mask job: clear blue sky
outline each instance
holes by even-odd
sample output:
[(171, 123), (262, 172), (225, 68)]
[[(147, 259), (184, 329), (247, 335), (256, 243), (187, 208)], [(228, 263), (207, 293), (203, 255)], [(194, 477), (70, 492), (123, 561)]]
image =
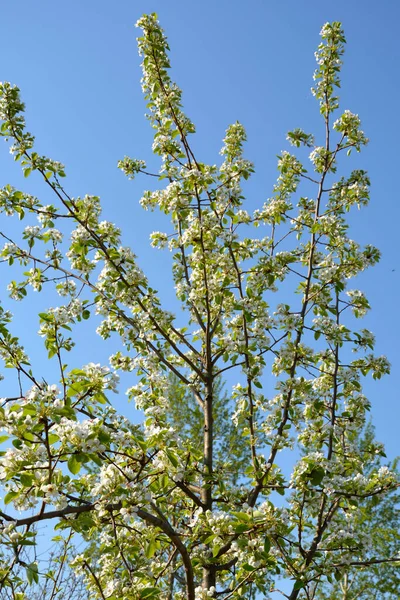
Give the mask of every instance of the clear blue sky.
[[(216, 162), (226, 125), (240, 119), (248, 130), (247, 156), (256, 164), (256, 174), (247, 187), (248, 206), (254, 208), (269, 196), (276, 176), (276, 156), (285, 146), (286, 131), (298, 126), (317, 134), (321, 132), (317, 105), (310, 92), (315, 65), (314, 56), (322, 24), (329, 20), (342, 20), (348, 41), (342, 83), (342, 106), (359, 114), (371, 143), (361, 157), (345, 168), (366, 167), (372, 179), (372, 206), (352, 217), (353, 237), (360, 242), (377, 244), (384, 254), (379, 266), (365, 274), (359, 284), (372, 301), (372, 312), (363, 325), (376, 332), (378, 352), (387, 354), (393, 366), (392, 376), (367, 386), (379, 439), (385, 441), (390, 457), (400, 452), (397, 435), (400, 421), (398, 340), (399, 336), (398, 299), (400, 290), (399, 239), (400, 215), (398, 189), (400, 123), (398, 114), (400, 88), (398, 78), (400, 51), (398, 41), (399, 1), (387, 0), (379, 4), (376, 0), (323, 2), (314, 0), (270, 2), (266, 0), (131, 1), (73, 0), (66, 2), (19, 0), (3, 0), (1, 10), (2, 30), (0, 38), (1, 78), (17, 84), (27, 105), (28, 128), (37, 136), (38, 151), (66, 164), (68, 192), (73, 195), (98, 194), (104, 199), (105, 217), (118, 222), (139, 257), (142, 266), (160, 289), (165, 281), (162, 255), (148, 250), (148, 233), (159, 228), (159, 216), (144, 213), (137, 204), (147, 181), (128, 182), (116, 168), (116, 162), (126, 154), (151, 161), (150, 151), (152, 134), (147, 121), (139, 81), (141, 77), (134, 24), (143, 12), (156, 11), (169, 37), (174, 78), (183, 89), (185, 109), (197, 125), (196, 151), (203, 161)], [(51, 201), (37, 177), (22, 180), (5, 144), (0, 146), (0, 186), (9, 182)], [(7, 273), (1, 269), (0, 294), (4, 295)], [(25, 309), (14, 309), (20, 320)], [(82, 358), (82, 362), (93, 360), (91, 356)], [(26, 328), (21, 319), (17, 327)]]

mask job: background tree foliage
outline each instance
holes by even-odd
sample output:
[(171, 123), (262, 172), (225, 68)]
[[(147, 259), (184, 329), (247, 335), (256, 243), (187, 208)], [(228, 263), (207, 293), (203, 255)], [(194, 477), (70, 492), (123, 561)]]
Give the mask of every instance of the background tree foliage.
[[(238, 483), (249, 463), (249, 449), (247, 441), (232, 421), (231, 417), (233, 410), (232, 404), (221, 379), (217, 379), (214, 386), (214, 471), (220, 474), (222, 478), (234, 484)], [(201, 448), (203, 443), (204, 429), (202, 406), (196, 401), (195, 394), (189, 389), (182, 385), (178, 378), (173, 373), (170, 378), (167, 396), (166, 414), (168, 419), (176, 431), (179, 431), (181, 435), (192, 440), (195, 447)]]
[[(370, 496), (357, 502), (358, 516), (357, 530), (366, 538), (364, 558), (372, 563), (362, 568), (350, 570), (338, 581), (333, 580), (324, 582), (322, 586), (316, 587), (314, 596), (316, 600), (379, 600), (395, 600), (398, 596), (400, 577), (398, 564), (384, 561), (393, 556), (398, 552), (400, 537), (400, 500), (398, 488), (387, 494)], [(370, 422), (366, 427), (363, 437), (359, 441), (361, 452), (366, 451), (374, 439), (374, 429)], [(368, 469), (372, 471), (381, 467), (382, 463), (381, 457), (377, 456), (375, 460), (368, 462)], [(346, 523), (345, 515), (342, 515), (343, 523), (337, 526), (344, 530)], [(398, 473), (397, 460), (389, 466)]]
[[(140, 267), (131, 248), (122, 245), (120, 228), (102, 218), (98, 196), (71, 197), (63, 183), (65, 166), (34, 151), (35, 138), (26, 129), (19, 89), (8, 83), (0, 84), (1, 131), (26, 177), (38, 173), (55, 201), (45, 205), (39, 198), (7, 184), (0, 192), (1, 211), (29, 222), (17, 240), (4, 231), (1, 256), (15, 277), (7, 286), (12, 299), (23, 300), (29, 287), (61, 296), (59, 305), (39, 313), (40, 331), (52, 368), (38, 374), (19, 340), (13, 335), (10, 311), (0, 308), (0, 354), (6, 367), (16, 372), (15, 394), (2, 400), (0, 425), (4, 432), (0, 476), (5, 492), (1, 534), (0, 592), (16, 600), (34, 596), (27, 584), (50, 598), (63, 598), (63, 564), (68, 562), (78, 578), (69, 580), (71, 594), (78, 594), (83, 580), (90, 598), (113, 600), (145, 598), (185, 599), (269, 597), (274, 592), (292, 600), (367, 594), (366, 578), (371, 578), (382, 593), (393, 594), (399, 557), (396, 465), (382, 465), (383, 450), (369, 426), (362, 435), (370, 405), (362, 390), (361, 379), (369, 373), (377, 380), (390, 370), (387, 358), (374, 355), (374, 334), (355, 323), (370, 309), (366, 296), (347, 283), (379, 260), (379, 251), (371, 245), (362, 247), (348, 235), (347, 212), (369, 202), (369, 177), (361, 168), (341, 177), (336, 174), (341, 161), (368, 143), (358, 116), (348, 110), (340, 113), (337, 92), (345, 40), (340, 22), (322, 26), (313, 93), (318, 101), (323, 133), (319, 142), (300, 128), (289, 132), (287, 139), (297, 154), (284, 151), (278, 158), (278, 177), (271, 198), (251, 214), (245, 208), (241, 184), (255, 171), (244, 155), (245, 128), (237, 122), (226, 131), (219, 165), (200, 162), (190, 139), (196, 128), (182, 108), (182, 92), (169, 76), (168, 43), (155, 15), (146, 15), (137, 22), (143, 33), (138, 42), (143, 62), (142, 86), (154, 135), (153, 151), (161, 160), (160, 173), (151, 173), (142, 159), (123, 158), (118, 165), (130, 179), (140, 174), (158, 178), (161, 188), (146, 191), (140, 201), (145, 210), (158, 208), (169, 217), (168, 231), (151, 234), (152, 246), (172, 252), (172, 273), (179, 307), (177, 315), (166, 309)], [(107, 366), (90, 363), (70, 369), (65, 358), (80, 338), (78, 324), (95, 323), (97, 333), (115, 348)], [(35, 548), (38, 527), (50, 520), (61, 533), (61, 550), (48, 568), (28, 551)], [(118, 371), (130, 380), (127, 395), (143, 413), (143, 423), (134, 423), (115, 410), (109, 396), (118, 389)], [(85, 545), (72, 559), (74, 533)], [(229, 395), (222, 386), (225, 379), (233, 386)], [(289, 477), (285, 472), (289, 455), (293, 466)]]

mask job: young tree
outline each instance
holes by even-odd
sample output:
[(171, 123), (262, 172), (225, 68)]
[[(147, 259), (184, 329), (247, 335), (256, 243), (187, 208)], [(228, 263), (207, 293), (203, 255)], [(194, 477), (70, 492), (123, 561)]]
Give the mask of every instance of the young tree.
[[(98, 196), (71, 197), (61, 181), (65, 174), (62, 164), (34, 152), (34, 137), (27, 132), (18, 87), (1, 84), (2, 135), (12, 141), (11, 151), (27, 176), (36, 171), (54, 196), (54, 204), (44, 205), (38, 198), (7, 185), (1, 190), (0, 203), (3, 213), (33, 220), (18, 241), (4, 234), (3, 261), (22, 266), (25, 272), (8, 285), (12, 299), (24, 299), (30, 286), (39, 291), (53, 285), (65, 302), (40, 314), (40, 335), (59, 372), (54, 385), (35, 372), (21, 343), (12, 333), (10, 312), (0, 309), (0, 352), (6, 366), (17, 371), (16, 394), (3, 400), (0, 421), (10, 440), (2, 455), (0, 477), (7, 492), (4, 501), (25, 515), (3, 510), (2, 546), (10, 555), (0, 564), (0, 589), (9, 589), (17, 600), (25, 596), (17, 568), (24, 567), (28, 581), (38, 581), (38, 564), (21, 561), (23, 549), (35, 542), (35, 524), (53, 521), (60, 530), (77, 532), (87, 545), (71, 566), (84, 576), (91, 597), (112, 600), (159, 597), (168, 599), (253, 598), (259, 592), (268, 598), (280, 576), (291, 581), (287, 599), (311, 598), (325, 578), (340, 578), (371, 562), (359, 525), (365, 500), (390, 493), (398, 485), (395, 473), (375, 462), (383, 447), (372, 439), (362, 448), (357, 440), (370, 404), (362, 393), (360, 378), (370, 372), (377, 379), (390, 370), (386, 358), (373, 355), (374, 337), (367, 329), (356, 330), (352, 315), (362, 317), (370, 306), (362, 292), (348, 288), (348, 281), (379, 260), (379, 251), (371, 246), (362, 248), (347, 235), (346, 211), (369, 203), (369, 180), (366, 171), (355, 170), (347, 177), (336, 176), (338, 160), (367, 144), (358, 116), (347, 110), (333, 118), (339, 107), (337, 91), (345, 39), (339, 22), (323, 25), (313, 92), (319, 104), (324, 133), (322, 144), (299, 128), (287, 134), (294, 148), (311, 148), (311, 172), (294, 154), (284, 151), (278, 161), (279, 176), (271, 198), (251, 215), (244, 209), (241, 182), (253, 173), (253, 164), (243, 157), (244, 127), (237, 122), (225, 132), (221, 166), (202, 163), (189, 140), (196, 128), (182, 110), (181, 90), (170, 80), (167, 40), (154, 14), (140, 18), (139, 50), (143, 58), (143, 87), (154, 135), (153, 151), (160, 157), (162, 190), (145, 192), (140, 202), (145, 209), (158, 208), (170, 217), (170, 231), (152, 233), (152, 245), (172, 251), (173, 276), (180, 307), (179, 320), (163, 307), (130, 248), (121, 246), (118, 226), (102, 220)], [(65, 355), (80, 338), (74, 327), (93, 313), (99, 315), (98, 335), (117, 344), (108, 367), (91, 363), (68, 371)], [(117, 370), (133, 373), (128, 395), (144, 413), (144, 424), (135, 424), (116, 412), (108, 397), (118, 386)], [(235, 428), (221, 429), (221, 376), (235, 383), (227, 405)], [(148, 172), (144, 161), (125, 157), (118, 165), (129, 178)], [(224, 457), (221, 431), (246, 442), (247, 449)], [(296, 443), (291, 478), (283, 476), (281, 459)], [(297, 293), (282, 302), (278, 284)], [(398, 547), (378, 560), (398, 562)], [(299, 193), (302, 182), (309, 196)], [(70, 234), (68, 251), (63, 236)]]

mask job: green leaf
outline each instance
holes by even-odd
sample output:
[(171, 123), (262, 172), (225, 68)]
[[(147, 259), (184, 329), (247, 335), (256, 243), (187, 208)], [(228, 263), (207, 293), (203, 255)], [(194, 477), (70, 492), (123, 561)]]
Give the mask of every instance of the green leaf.
[(305, 586), (304, 582), (300, 580), (296, 580), (294, 585), (293, 588), (294, 590), (298, 590), (303, 588)]
[(251, 529), (251, 525), (241, 524), (234, 526), (234, 529), (235, 533), (243, 533)]
[(271, 548), (271, 543), (269, 538), (267, 537), (266, 536), (264, 543), (264, 551), (267, 555), (268, 554)]
[(336, 581), (340, 581), (341, 580), (343, 576), (343, 572), (339, 571), (341, 570), (336, 569), (334, 573), (334, 578), (335, 576)]
[(83, 382), (75, 382), (77, 383), (73, 383), (69, 388), (67, 392), (67, 397), (72, 397), (82, 392), (85, 386)]
[(170, 450), (166, 449), (166, 454), (168, 458), (174, 467), (177, 467), (178, 465), (178, 461), (176, 457)]
[(145, 556), (149, 559), (153, 557), (157, 549), (157, 544), (155, 540), (150, 540), (150, 541), (148, 544), (145, 549)]
[(217, 536), (216, 534), (211, 534), (204, 539), (202, 543), (206, 545), (211, 543)]
[(23, 415), (29, 415), (33, 416), (37, 414), (37, 407), (32, 404), (26, 404), (23, 408)]
[(20, 477), (20, 481), (24, 487), (30, 487), (32, 484), (33, 479), (32, 475), (24, 473), (21, 473)]
[(79, 472), (81, 468), (81, 464), (77, 459), (75, 455), (72, 455), (69, 459), (67, 464), (69, 469), (71, 473), (75, 475), (75, 474), (79, 473)]
[(38, 315), (41, 321), (43, 321), (50, 322), (50, 323), (54, 322), (54, 316), (50, 314), (46, 313), (39, 313), (39, 315)]
[(13, 491), (11, 491), (7, 493), (3, 500), (5, 505), (9, 504), (13, 499), (19, 496), (19, 492)]
[(99, 431), (98, 436), (99, 441), (104, 444), (107, 444), (109, 441), (110, 443), (110, 435), (103, 431)]
[(159, 594), (161, 590), (158, 588), (153, 587), (149, 587), (140, 591), (140, 597), (141, 599), (159, 597)]
[(32, 563), (26, 566), (26, 571), (27, 579), (29, 584), (32, 585), (33, 582), (38, 583), (39, 579), (38, 572), (38, 567), (36, 563)]
[(325, 475), (325, 470), (321, 467), (317, 467), (312, 470), (310, 475), (310, 479), (313, 485), (319, 485), (323, 479)]
[(105, 404), (109, 403), (109, 402), (106, 395), (103, 392), (99, 391), (101, 392), (97, 392), (93, 397), (93, 399), (97, 401), (100, 404)]
[(2, 443), (8, 440), (9, 438), (9, 436), (7, 435), (2, 435), (4, 436), (0, 436), (0, 443)]
[(251, 516), (245, 512), (233, 511), (232, 513), (238, 520), (248, 522), (251, 520)]

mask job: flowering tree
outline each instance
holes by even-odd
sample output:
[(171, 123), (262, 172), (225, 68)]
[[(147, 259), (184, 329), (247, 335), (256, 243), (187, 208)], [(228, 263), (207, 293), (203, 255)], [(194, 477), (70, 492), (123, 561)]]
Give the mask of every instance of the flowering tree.
[[(172, 251), (172, 270), (180, 312), (179, 319), (165, 309), (129, 247), (121, 246), (118, 226), (101, 219), (100, 199), (93, 196), (71, 197), (62, 183), (64, 165), (34, 152), (34, 137), (27, 132), (18, 88), (7, 83), (0, 85), (2, 135), (12, 141), (11, 151), (27, 176), (36, 171), (54, 196), (54, 204), (44, 205), (38, 198), (7, 185), (0, 192), (1, 211), (37, 222), (25, 227), (21, 241), (4, 234), (3, 261), (23, 267), (24, 273), (8, 285), (12, 299), (24, 299), (29, 286), (38, 291), (54, 286), (63, 304), (40, 313), (40, 335), (59, 374), (52, 385), (35, 373), (20, 341), (12, 334), (10, 312), (0, 309), (0, 352), (6, 366), (17, 371), (16, 393), (2, 400), (0, 415), (4, 446), (0, 474), (6, 492), (4, 503), (15, 507), (2, 510), (0, 588), (17, 600), (24, 598), (24, 580), (39, 581), (39, 564), (24, 560), (27, 547), (35, 544), (36, 525), (51, 521), (61, 530), (63, 545), (74, 531), (85, 541), (85, 550), (72, 561), (72, 568), (83, 575), (91, 598), (112, 600), (160, 597), (165, 599), (252, 598), (279, 589), (278, 578), (290, 580), (289, 600), (315, 597), (319, 585), (372, 563), (398, 561), (397, 547), (381, 558), (367, 555), (365, 529), (360, 533), (360, 501), (390, 493), (398, 486), (395, 473), (375, 462), (383, 447), (372, 439), (361, 447), (358, 437), (370, 404), (362, 392), (360, 379), (370, 371), (375, 379), (390, 371), (387, 359), (373, 355), (374, 337), (367, 329), (356, 330), (354, 318), (362, 317), (370, 306), (362, 291), (347, 288), (348, 281), (379, 260), (379, 251), (371, 246), (362, 248), (347, 235), (346, 211), (369, 203), (368, 173), (358, 169), (346, 177), (336, 177), (338, 160), (367, 144), (358, 116), (348, 111), (333, 117), (340, 107), (336, 92), (345, 40), (340, 23), (325, 24), (321, 32), (313, 92), (319, 104), (325, 140), (316, 146), (313, 136), (298, 128), (287, 135), (295, 149), (310, 148), (311, 170), (287, 150), (278, 159), (279, 176), (271, 198), (252, 215), (244, 209), (241, 182), (253, 173), (253, 164), (242, 156), (246, 134), (240, 122), (230, 126), (225, 134), (221, 166), (200, 163), (189, 138), (196, 128), (182, 110), (181, 91), (170, 79), (167, 41), (154, 14), (138, 20), (143, 33), (138, 42), (143, 61), (143, 89), (154, 134), (153, 152), (160, 157), (161, 190), (145, 192), (140, 202), (145, 209), (158, 209), (170, 216), (170, 230), (151, 234), (152, 246)], [(92, 317), (98, 326), (96, 333), (117, 343), (108, 367), (90, 363), (68, 371), (64, 359), (80, 336), (71, 330)], [(108, 396), (118, 388), (118, 370), (131, 373), (132, 384), (126, 393), (144, 413), (144, 422), (136, 425), (115, 411)], [(149, 175), (144, 161), (125, 157), (118, 165), (129, 178), (141, 173)], [(284, 477), (281, 457), (295, 446), (291, 478)], [(232, 392), (221, 405), (221, 377), (234, 382)], [(237, 451), (224, 456), (227, 440), (237, 440)], [(295, 293), (282, 303), (279, 283)], [(223, 426), (220, 414), (230, 414), (233, 426)], [(310, 190), (310, 198), (300, 194), (300, 183)]]

